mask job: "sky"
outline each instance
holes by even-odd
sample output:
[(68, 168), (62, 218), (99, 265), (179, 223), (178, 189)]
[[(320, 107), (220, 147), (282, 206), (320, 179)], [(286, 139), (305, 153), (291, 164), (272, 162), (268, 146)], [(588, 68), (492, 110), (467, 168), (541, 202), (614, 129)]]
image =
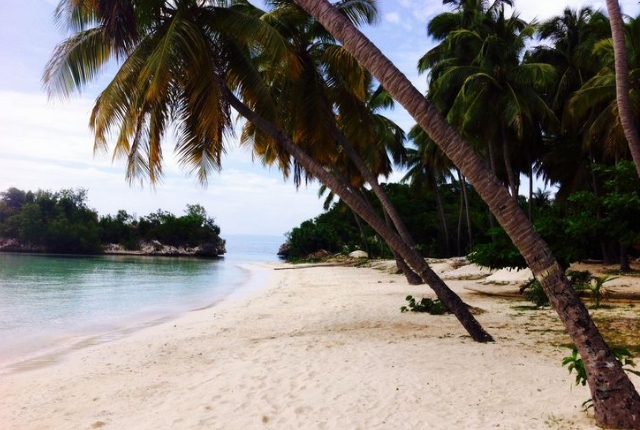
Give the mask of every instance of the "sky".
[[(318, 197), (318, 183), (296, 189), (291, 180), (284, 180), (278, 170), (253, 162), (250, 153), (232, 138), (227, 142), (228, 152), (223, 158), (221, 172), (212, 174), (205, 189), (178, 166), (172, 152), (172, 144), (168, 141), (164, 148), (164, 180), (154, 188), (139, 184), (132, 186), (126, 182), (124, 162), (111, 160), (110, 154), (93, 154), (93, 136), (88, 127), (90, 112), (96, 97), (107, 81), (107, 75), (68, 100), (56, 99), (49, 100), (42, 88), (41, 79), (44, 68), (53, 50), (67, 35), (54, 25), (52, 15), (58, 0), (0, 0), (0, 94), (0, 192), (15, 187), (24, 191), (73, 189), (84, 188), (88, 193), (88, 205), (101, 215), (114, 214), (120, 209), (136, 216), (144, 216), (161, 209), (179, 216), (183, 214), (187, 204), (201, 204), (221, 228), (221, 234), (260, 234), (281, 236), (304, 221), (322, 213), (323, 198)], [(426, 77), (418, 74), (416, 70), (417, 59), (433, 46), (426, 36), (426, 25), (432, 17), (450, 9), (438, 0), (378, 0), (381, 20), (374, 26), (363, 28), (364, 32), (422, 92), (427, 88)], [(560, 14), (565, 6), (578, 7), (588, 5), (606, 10), (605, 1), (563, 0), (516, 0), (515, 7), (522, 18), (542, 20)], [(400, 108), (396, 108), (389, 116), (407, 131), (415, 122)], [(620, 2), (623, 13), (636, 16), (640, 9), (636, 0), (624, 0)], [(396, 181), (402, 174), (398, 172), (390, 178)]]

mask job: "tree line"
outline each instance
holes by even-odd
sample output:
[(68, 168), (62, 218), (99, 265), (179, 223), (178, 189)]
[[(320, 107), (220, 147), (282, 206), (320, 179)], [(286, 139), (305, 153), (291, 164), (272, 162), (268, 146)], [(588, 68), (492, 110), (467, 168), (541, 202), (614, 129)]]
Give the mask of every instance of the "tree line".
[[(519, 195), (519, 206), (531, 215), (535, 227), (545, 238), (564, 268), (574, 262), (590, 260), (611, 264), (618, 260), (621, 271), (631, 271), (630, 260), (637, 257), (640, 234), (640, 185), (633, 162), (623, 161), (614, 166), (594, 166), (594, 173), (603, 184), (600, 196), (589, 190), (573, 193), (563, 201), (554, 198), (550, 192), (539, 189), (529, 198)], [(485, 204), (468, 183), (464, 194), (458, 182), (439, 184), (438, 196), (429, 190), (412, 184), (391, 183), (381, 184), (404, 220), (423, 257), (440, 258), (467, 256), (473, 261), (486, 267), (497, 268), (511, 267), (525, 268), (526, 262), (500, 226), (491, 226)], [(379, 257), (386, 258), (392, 257), (391, 250), (372, 228), (364, 223), (342, 201), (337, 201), (316, 217), (305, 221), (287, 233), (286, 257), (292, 260), (303, 259), (321, 250), (333, 253), (347, 253), (357, 249), (364, 250), (373, 258)], [(382, 213), (382, 209), (373, 196), (368, 195), (377, 212)], [(440, 217), (440, 205), (444, 216)], [(466, 205), (463, 194), (467, 195)]]
[[(377, 179), (389, 174), (395, 163), (408, 163), (411, 153), (422, 182), (436, 193), (451, 175), (461, 184), (467, 183), (487, 205), (491, 229), (499, 225), (535, 275), (582, 356), (594, 402), (596, 420), (601, 426), (640, 428), (640, 398), (568, 281), (561, 262), (533, 224), (533, 208), (522, 210), (518, 195), (520, 173), (538, 175), (559, 187), (556, 201), (580, 191), (592, 191), (599, 202), (604, 184), (598, 180), (598, 165), (610, 169), (629, 157), (618, 114), (613, 61), (621, 51), (612, 44), (606, 15), (593, 10), (570, 11), (540, 27), (506, 12), (511, 0), (445, 0), (451, 10), (433, 18), (427, 31), (439, 44), (424, 55), (418, 66), (429, 74), (429, 90), (425, 97), (356, 27), (374, 22), (378, 13), (375, 0), (326, 1), (322, 0), (268, 1), (265, 11), (244, 0), (222, 2), (101, 0), (89, 2), (60, 1), (55, 18), (73, 33), (56, 48), (45, 71), (44, 82), (49, 93), (67, 95), (82, 88), (112, 59), (119, 60), (114, 77), (97, 99), (90, 120), (97, 149), (108, 149), (112, 135), (114, 157), (126, 160), (128, 180), (158, 181), (162, 175), (162, 143), (167, 129), (175, 130), (177, 157), (205, 184), (209, 173), (219, 168), (227, 137), (233, 131), (232, 110), (245, 119), (240, 139), (262, 163), (276, 166), (297, 185), (316, 178), (375, 231), (385, 242), (410, 283), (427, 283), (475, 341), (493, 341), (459, 297), (429, 268), (402, 216)], [(419, 124), (408, 134), (415, 146), (407, 149), (404, 131), (383, 115), (383, 111), (399, 101)], [(626, 20), (630, 70), (633, 66), (636, 19)], [(530, 42), (536, 34), (547, 42), (529, 50)], [(376, 211), (367, 189), (377, 198), (383, 211)], [(601, 210), (594, 219), (604, 219)], [(460, 185), (462, 195), (469, 187)]]
[(216, 250), (220, 241), (220, 229), (208, 215), (203, 206), (197, 204), (187, 205), (184, 216), (176, 216), (160, 209), (154, 213), (137, 218), (120, 209), (116, 215), (101, 216), (87, 205), (87, 189), (66, 189), (58, 191), (25, 191), (15, 188), (10, 188), (0, 193), (0, 235), (5, 249), (77, 254), (93, 254), (102, 253), (107, 246), (112, 244), (119, 245), (126, 250), (139, 251), (142, 243), (155, 241), (168, 246), (187, 248), (213, 246)]

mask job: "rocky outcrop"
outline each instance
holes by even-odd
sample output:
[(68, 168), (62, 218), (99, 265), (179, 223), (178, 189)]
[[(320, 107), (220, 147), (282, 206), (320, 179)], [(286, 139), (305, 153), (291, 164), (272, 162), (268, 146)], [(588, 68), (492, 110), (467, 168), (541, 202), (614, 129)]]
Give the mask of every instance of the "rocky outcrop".
[(127, 250), (122, 245), (116, 244), (109, 244), (105, 246), (104, 253), (107, 254), (130, 255), (163, 256), (193, 256), (211, 258), (215, 258), (223, 256), (226, 252), (226, 241), (220, 238), (217, 243), (210, 242), (194, 247), (177, 247), (169, 245), (165, 245), (156, 240), (145, 242), (141, 242), (138, 250)]
[(11, 238), (10, 239), (0, 238), (0, 252), (21, 252), (38, 253), (45, 252), (45, 248), (38, 246), (34, 246), (20, 243), (17, 239)]
[[(193, 256), (209, 258), (215, 258), (223, 256), (226, 252), (226, 241), (219, 238), (217, 242), (209, 242), (193, 247), (177, 247), (163, 244), (156, 240), (139, 243), (139, 249), (135, 250), (126, 249), (123, 245), (117, 244), (108, 244), (103, 247), (103, 254), (130, 255), (167, 256)], [(43, 253), (48, 251), (42, 246), (27, 245), (20, 243), (17, 239), (9, 238), (11, 239), (0, 238), (0, 252), (10, 252)]]
[(289, 242), (286, 242), (281, 245), (280, 245), (279, 249), (277, 253), (278, 256), (285, 259), (289, 257), (290, 251), (291, 246)]

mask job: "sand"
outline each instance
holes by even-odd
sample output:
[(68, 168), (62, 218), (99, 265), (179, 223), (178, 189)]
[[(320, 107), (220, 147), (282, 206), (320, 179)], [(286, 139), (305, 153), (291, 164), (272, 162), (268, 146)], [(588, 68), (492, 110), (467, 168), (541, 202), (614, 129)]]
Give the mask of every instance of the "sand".
[(516, 307), (526, 303), (470, 291), (464, 287), (478, 284), (478, 280), (450, 279), (446, 282), (471, 305), (485, 311), (476, 317), (496, 339), (494, 344), (473, 343), (454, 317), (400, 312), (406, 295), (434, 297), (427, 286), (409, 286), (403, 278), (384, 269), (333, 266), (312, 267), (270, 266), (267, 284), (209, 308), (194, 311), (178, 319), (140, 330), (122, 338), (71, 350), (56, 361), (42, 360), (0, 370), (0, 429), (24, 430), (33, 429), (400, 429), (596, 429), (592, 418), (582, 411), (582, 403), (590, 397), (587, 387), (574, 385), (574, 378), (560, 363), (570, 350), (557, 344), (567, 340), (552, 310), (524, 311)]

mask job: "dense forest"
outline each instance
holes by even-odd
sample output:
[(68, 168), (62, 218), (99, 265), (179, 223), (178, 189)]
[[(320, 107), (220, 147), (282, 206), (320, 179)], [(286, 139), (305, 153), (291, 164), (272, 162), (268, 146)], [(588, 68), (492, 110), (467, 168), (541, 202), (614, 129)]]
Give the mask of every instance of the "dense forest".
[(80, 254), (97, 254), (107, 250), (140, 251), (144, 244), (151, 244), (153, 253), (179, 255), (219, 256), (225, 252), (224, 241), (219, 237), (220, 229), (208, 215), (201, 205), (188, 205), (183, 216), (177, 216), (162, 210), (137, 218), (121, 209), (116, 215), (99, 216), (97, 212), (87, 206), (87, 191), (83, 189), (67, 189), (55, 192), (39, 190), (35, 192), (10, 188), (0, 193), (0, 249), (7, 251), (23, 251)]
[[(538, 189), (530, 198), (519, 196), (519, 204), (531, 217), (536, 228), (548, 241), (555, 254), (564, 265), (581, 260), (602, 260), (607, 263), (620, 262), (622, 269), (628, 269), (630, 258), (638, 255), (640, 240), (640, 184), (632, 162), (618, 162), (615, 167), (595, 166), (592, 173), (601, 185), (599, 196), (589, 189), (573, 193), (563, 199), (554, 198), (552, 193)], [(467, 183), (464, 194), (458, 181), (438, 185), (438, 195), (426, 189), (406, 184), (383, 184), (384, 188), (403, 218), (416, 242), (416, 246), (425, 257), (446, 257), (467, 255), (479, 264), (491, 267), (526, 267), (523, 258), (500, 227), (494, 226), (485, 204)], [(390, 250), (369, 226), (364, 223), (343, 203), (338, 201), (322, 214), (292, 229), (288, 234), (287, 256), (291, 259), (301, 259), (322, 249), (336, 254), (362, 248), (373, 257), (392, 257)], [(382, 209), (373, 196), (369, 196), (377, 211), (382, 213)]]
[[(483, 158), (488, 168), (509, 191), (562, 264), (586, 258), (620, 263), (622, 270), (629, 270), (629, 257), (637, 256), (639, 239), (639, 183), (617, 106), (614, 55), (609, 16), (595, 8), (565, 9), (562, 14), (540, 22), (527, 22), (504, 7), (512, 2), (471, 2), (448, 2), (452, 10), (435, 16), (427, 26), (427, 34), (437, 43), (420, 58), (418, 69), (429, 76), (426, 98)], [(378, 146), (392, 155), (397, 166), (408, 171), (405, 180), (411, 191), (397, 197), (388, 184), (385, 189), (406, 222), (419, 251), (426, 256), (470, 255), (480, 263), (494, 267), (527, 265), (521, 255), (461, 171), (426, 132), (417, 124), (407, 134), (400, 134), (387, 122), (385, 132), (378, 130)], [(341, 203), (326, 213), (293, 229), (289, 235), (289, 257), (302, 258), (321, 247), (333, 251), (358, 247), (374, 254), (392, 255), (369, 226), (360, 227), (352, 215), (342, 217), (351, 225), (343, 229), (330, 220), (348, 206)], [(623, 17), (630, 82), (629, 95), (636, 121), (640, 103), (640, 17)], [(383, 217), (377, 195), (367, 186), (351, 161), (339, 159), (345, 164), (331, 168), (350, 178)], [(368, 109), (379, 118), (384, 107), (378, 90), (367, 93)], [(388, 175), (390, 165), (380, 162), (372, 146), (361, 156), (379, 161), (373, 169), (377, 174)], [(527, 177), (530, 184), (545, 183), (550, 191), (520, 189), (522, 177)], [(348, 131), (351, 125), (345, 121), (343, 128)]]

